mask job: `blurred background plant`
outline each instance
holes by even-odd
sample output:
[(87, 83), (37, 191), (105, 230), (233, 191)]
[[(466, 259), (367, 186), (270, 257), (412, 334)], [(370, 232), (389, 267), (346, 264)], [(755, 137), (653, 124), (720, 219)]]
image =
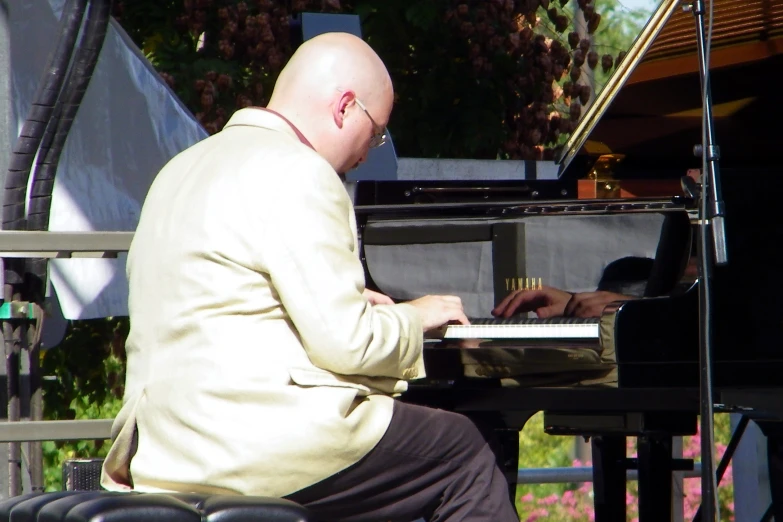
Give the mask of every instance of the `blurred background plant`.
[(353, 13), (361, 17), (363, 35), (387, 63), (396, 87), (397, 101), (389, 127), (400, 157), (496, 158), (531, 159), (553, 158), (562, 142), (643, 26), (649, 13), (625, 9), (618, 0), (602, 0), (597, 8), (592, 0), (323, 0), (166, 0), (117, 0), (114, 15), (176, 93), (211, 134), (220, 130), (235, 109), (252, 105), (265, 106), (278, 73), (297, 44), (291, 22), (300, 12)]
[[(517, 489), (517, 508), (521, 522), (592, 522), (595, 518), (593, 507), (593, 492), (592, 483), (550, 484), (519, 485)], [(564, 467), (572, 466), (577, 467), (593, 465), (589, 460), (581, 461), (574, 458), (574, 438), (548, 436), (543, 430), (543, 414), (539, 413), (530, 419), (520, 437), (519, 468)], [(685, 520), (693, 520), (701, 502), (701, 480), (697, 477), (683, 479), (683, 511)], [(721, 521), (734, 521), (734, 513), (732, 469), (729, 465), (718, 489)], [(716, 414), (715, 422), (716, 459), (721, 459), (731, 435), (730, 418), (728, 414)], [(638, 482), (628, 482), (626, 498), (628, 522), (638, 522)], [(700, 463), (700, 441), (698, 432), (692, 436), (683, 437), (683, 457)], [(636, 457), (636, 438), (628, 438), (627, 457)]]
[[(44, 417), (49, 420), (98, 419), (113, 418), (119, 412), (124, 385), (125, 365), (125, 345), (129, 324), (127, 318), (108, 318), (70, 322), (66, 336), (58, 346), (42, 352), (41, 367), (43, 375)], [(76, 442), (48, 441), (43, 443), (45, 486), (48, 491), (62, 490), (62, 462), (69, 459), (104, 457), (109, 447), (108, 441), (100, 440)]]

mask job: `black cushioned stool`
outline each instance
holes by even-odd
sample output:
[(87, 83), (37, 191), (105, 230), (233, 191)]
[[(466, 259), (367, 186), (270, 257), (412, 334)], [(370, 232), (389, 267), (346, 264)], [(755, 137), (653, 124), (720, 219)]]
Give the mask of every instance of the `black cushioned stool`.
[(50, 493), (21, 495), (0, 502), (0, 522), (313, 522), (314, 520), (305, 508), (293, 502), (281, 499), (261, 497), (188, 494), (118, 493), (102, 491), (62, 491)]

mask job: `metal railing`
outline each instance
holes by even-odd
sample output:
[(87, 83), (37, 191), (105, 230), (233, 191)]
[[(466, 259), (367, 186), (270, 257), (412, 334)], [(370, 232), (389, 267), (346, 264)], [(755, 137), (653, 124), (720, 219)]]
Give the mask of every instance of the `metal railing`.
[(92, 232), (0, 231), (0, 258), (116, 258), (118, 253), (128, 251), (134, 232)]
[[(39, 421), (22, 421), (10, 423), (0, 423), (0, 442), (51, 441), (109, 439), (112, 422), (111, 418), (97, 420)], [(593, 481), (593, 468), (588, 466), (578, 467), (532, 468), (517, 469), (517, 484), (572, 483), (587, 483)], [(679, 472), (684, 478), (693, 478), (700, 477), (701, 469), (701, 463), (695, 463), (693, 469)], [(627, 470), (626, 481), (638, 481), (638, 470)]]
[[(593, 467), (558, 467), (556, 468), (529, 468), (519, 469), (517, 473), (517, 484), (571, 483), (583, 483), (592, 482), (593, 478)], [(684, 478), (689, 478), (700, 477), (701, 469), (701, 463), (694, 463), (694, 467), (692, 470), (680, 471), (673, 472), (679, 474)], [(626, 477), (626, 481), (634, 481), (638, 480), (638, 470), (627, 470)]]
[(92, 440), (109, 439), (113, 419), (90, 419), (88, 420), (65, 420), (31, 421), (0, 422), (0, 443), (19, 442), (64, 441), (79, 440)]
[[(45, 315), (42, 303), (25, 301), (30, 297), (19, 294), (0, 303), (0, 321), (3, 325), (3, 345), (6, 361), (6, 376), (8, 387), (5, 422), (0, 423), (0, 440), (8, 445), (8, 494), (13, 496), (23, 492), (22, 468), (23, 454), (21, 444), (27, 445), (29, 478), (32, 491), (42, 491), (44, 486), (43, 459), (41, 442), (48, 440), (84, 440), (109, 438), (112, 420), (44, 421), (42, 417), (41, 369), (38, 361), (40, 336)], [(62, 232), (40, 231), (0, 231), (0, 256), (3, 260), (35, 258), (116, 258), (118, 254), (129, 250), (134, 232)], [(25, 366), (25, 358), (29, 374), (29, 383), (39, 383), (29, 390), (30, 420), (21, 420), (19, 413), (22, 394), (21, 367)]]

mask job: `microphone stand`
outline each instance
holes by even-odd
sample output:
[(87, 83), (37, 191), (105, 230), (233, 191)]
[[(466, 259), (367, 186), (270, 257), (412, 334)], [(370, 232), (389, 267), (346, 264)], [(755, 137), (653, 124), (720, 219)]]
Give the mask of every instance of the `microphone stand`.
[(716, 266), (725, 266), (728, 262), (728, 256), (726, 244), (725, 221), (725, 210), (721, 191), (719, 166), (720, 150), (716, 143), (715, 136), (709, 68), (709, 44), (705, 30), (704, 15), (705, 11), (704, 0), (694, 0), (691, 9), (695, 17), (697, 29), (697, 42), (701, 81), (703, 92), (703, 143), (695, 147), (695, 154), (703, 159), (703, 188), (707, 189), (708, 203), (708, 216), (701, 216), (709, 221), (712, 233), (714, 259)]
[[(712, 274), (712, 261), (719, 267), (728, 263), (724, 219), (724, 204), (721, 196), (719, 166), (720, 149), (715, 142), (715, 137), (709, 69), (709, 37), (705, 32), (705, 0), (694, 0), (686, 9), (694, 14), (697, 29), (696, 36), (702, 91), (703, 119), (702, 124), (702, 143), (694, 147), (695, 156), (702, 158), (702, 185), (699, 215), (699, 227), (700, 237), (698, 252), (699, 268), (700, 348), (699, 346), (701, 455), (702, 465), (701, 481), (702, 499), (702, 522), (715, 522), (717, 513), (717, 487), (714, 466), (714, 443), (712, 367), (712, 334), (710, 285)], [(712, 240), (711, 246), (707, 239), (707, 228), (711, 231)]]

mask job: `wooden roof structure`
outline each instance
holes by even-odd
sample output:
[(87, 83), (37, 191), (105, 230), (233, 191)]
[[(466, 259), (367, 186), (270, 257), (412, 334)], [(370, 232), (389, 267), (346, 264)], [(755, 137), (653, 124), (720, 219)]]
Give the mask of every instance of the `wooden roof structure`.
[[(587, 109), (559, 158), (561, 174), (576, 156), (598, 157), (601, 153), (625, 154), (624, 165), (677, 168), (699, 168), (700, 162), (693, 154), (693, 146), (701, 142), (702, 124), (702, 91), (697, 48), (697, 28), (694, 14), (681, 8), (688, 3), (678, 0), (661, 0), (660, 4), (603, 89)], [(783, 107), (780, 100), (780, 78), (783, 71), (783, 0), (705, 0), (705, 33), (711, 2), (714, 18), (709, 58), (710, 78), (717, 143), (721, 148), (721, 163), (733, 166), (751, 166), (758, 163), (769, 164), (769, 155), (783, 147)]]

